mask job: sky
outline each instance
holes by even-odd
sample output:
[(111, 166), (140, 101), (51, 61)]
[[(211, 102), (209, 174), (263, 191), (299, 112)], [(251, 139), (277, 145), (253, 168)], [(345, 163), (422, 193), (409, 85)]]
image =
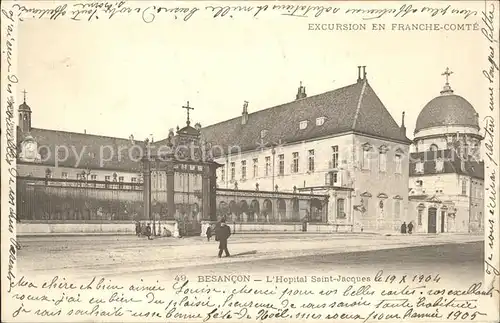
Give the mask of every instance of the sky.
[[(300, 18), (268, 14), (255, 19), (242, 15), (236, 19), (216, 20), (203, 16), (185, 21), (159, 17), (152, 23), (146, 24), (138, 17), (103, 19), (91, 22), (78, 22), (63, 18), (54, 21), (26, 19), (19, 25), (18, 60), (19, 81), (18, 98), (22, 100), (22, 89), (27, 90), (27, 102), (32, 110), (32, 126), (36, 127), (128, 138), (131, 134), (141, 140), (152, 134), (155, 140), (165, 139), (170, 128), (185, 125), (186, 113), (181, 107), (188, 101), (195, 110), (191, 112), (191, 120), (205, 126), (241, 115), (243, 102), (249, 100), (249, 113), (294, 100), (299, 82), (303, 82), (309, 96), (342, 87), (357, 82), (357, 65), (365, 65), (369, 82), (398, 124), (404, 110), (408, 137), (412, 138), (417, 116), (426, 103), (439, 94), (444, 84), (443, 72), (447, 66), (455, 73), (449, 78), (451, 87), (472, 104), (480, 115), (480, 125), (487, 111), (486, 83), (481, 71), (486, 67), (487, 47), (480, 31), (431, 32), (413, 31), (308, 31), (308, 23), (320, 22), (311, 18)], [(466, 19), (446, 17), (432, 20), (423, 17), (398, 19), (388, 17), (376, 20), (377, 24), (406, 23), (480, 22), (480, 15)], [(341, 17), (321, 22), (367, 23), (369, 29), (374, 20)], [(481, 10), (482, 4), (478, 1), (461, 5)]]

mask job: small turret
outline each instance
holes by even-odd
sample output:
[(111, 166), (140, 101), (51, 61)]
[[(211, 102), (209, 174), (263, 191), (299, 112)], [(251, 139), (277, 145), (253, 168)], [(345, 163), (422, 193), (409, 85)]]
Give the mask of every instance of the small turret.
[(296, 96), (296, 100), (303, 99), (301, 98), (306, 98), (307, 96), (306, 92), (306, 88), (302, 85), (302, 81), (301, 80)]
[(22, 132), (30, 132), (31, 130), (31, 108), (27, 105), (26, 100), (26, 91), (23, 91), (24, 97), (24, 101), (19, 107), (19, 126)]
[(244, 101), (243, 108), (241, 124), (245, 125), (246, 124), (248, 123), (248, 101)]

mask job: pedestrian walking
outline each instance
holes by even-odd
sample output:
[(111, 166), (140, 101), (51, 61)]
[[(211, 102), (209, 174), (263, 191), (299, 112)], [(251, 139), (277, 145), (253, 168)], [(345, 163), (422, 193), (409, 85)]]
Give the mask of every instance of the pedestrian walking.
[(406, 222), (402, 222), (404, 223), (401, 225), (401, 234), (406, 234), (407, 230), (407, 227)]
[(408, 233), (411, 234), (412, 234), (413, 226), (412, 222), (411, 221), (408, 225)]
[(148, 223), (146, 227), (146, 235), (148, 238), (148, 240), (152, 240), (152, 236), (151, 235), (152, 233), (150, 223)]
[(206, 232), (207, 240), (208, 241), (210, 241), (212, 234), (212, 229), (211, 225), (208, 225)]
[(136, 221), (135, 226), (136, 236), (138, 236), (139, 237), (141, 233), (141, 225), (139, 221)]
[(219, 245), (219, 251), (218, 255), (219, 259), (221, 257), (223, 252), (224, 252), (226, 257), (230, 257), (230, 253), (229, 253), (227, 245), (227, 241), (231, 234), (231, 230), (229, 226), (226, 225), (225, 220), (226, 219), (221, 219), (220, 227), (217, 231), (216, 234), (217, 239), (218, 237)]

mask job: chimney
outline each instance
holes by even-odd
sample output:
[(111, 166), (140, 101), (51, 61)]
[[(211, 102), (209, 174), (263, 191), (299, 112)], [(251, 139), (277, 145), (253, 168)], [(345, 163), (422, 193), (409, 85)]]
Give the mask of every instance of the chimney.
[(357, 81), (358, 83), (364, 80), (366, 80), (366, 74), (367, 76), (366, 70), (366, 66), (358, 66), (358, 77)]
[(86, 129), (84, 129), (84, 134), (86, 134)]
[(400, 129), (401, 129), (401, 133), (405, 136), (406, 136), (406, 129), (404, 120), (405, 118), (405, 113), (403, 110), (402, 115), (402, 121)]
[(307, 96), (306, 91), (305, 93), (305, 88), (306, 87), (302, 86), (302, 82), (301, 81), (296, 95), (296, 100), (303, 99), (301, 98), (306, 98)]
[(132, 133), (129, 137), (129, 139), (132, 145), (136, 144), (135, 143), (133, 134)]
[(241, 124), (244, 125), (248, 123), (248, 101), (244, 101), (243, 108)]

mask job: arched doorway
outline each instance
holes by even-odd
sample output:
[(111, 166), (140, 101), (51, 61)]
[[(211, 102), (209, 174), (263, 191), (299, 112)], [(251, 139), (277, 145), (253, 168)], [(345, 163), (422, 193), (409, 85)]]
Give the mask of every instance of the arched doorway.
[(240, 202), (240, 214), (237, 219), (240, 221), (244, 221), (248, 219), (249, 209), (249, 207), (245, 199)]
[(227, 203), (223, 201), (222, 200), (219, 204), (218, 211), (218, 216), (223, 217), (227, 216), (229, 212), (229, 207)]
[(226, 222), (228, 220), (232, 220), (233, 218), (237, 218), (238, 216), (238, 207), (236, 201), (232, 200), (229, 204), (229, 214), (226, 218)]
[(273, 208), (272, 203), (269, 199), (265, 199), (263, 205), (263, 213), (262, 211), (263, 219), (261, 220), (265, 221), (269, 219), (269, 217), (272, 217)]
[(248, 222), (254, 222), (258, 218), (260, 211), (260, 206), (258, 201), (254, 199), (255, 200), (252, 200), (250, 205), (248, 217)]
[(298, 198), (293, 198), (292, 201), (292, 221), (300, 221), (300, 215), (299, 202)]
[[(281, 221), (287, 221), (286, 212), (286, 204), (285, 200), (281, 199), (278, 199), (277, 204), (278, 202), (278, 219)], [(274, 219), (273, 220), (274, 222)]]
[(432, 207), (428, 209), (428, 233), (436, 233), (436, 219), (437, 209)]
[[(311, 212), (309, 221), (312, 222), (321, 222), (322, 220), (321, 212), (322, 208), (322, 204), (320, 200), (316, 198), (314, 198), (310, 200)], [(344, 210), (341, 211), (344, 212)]]

